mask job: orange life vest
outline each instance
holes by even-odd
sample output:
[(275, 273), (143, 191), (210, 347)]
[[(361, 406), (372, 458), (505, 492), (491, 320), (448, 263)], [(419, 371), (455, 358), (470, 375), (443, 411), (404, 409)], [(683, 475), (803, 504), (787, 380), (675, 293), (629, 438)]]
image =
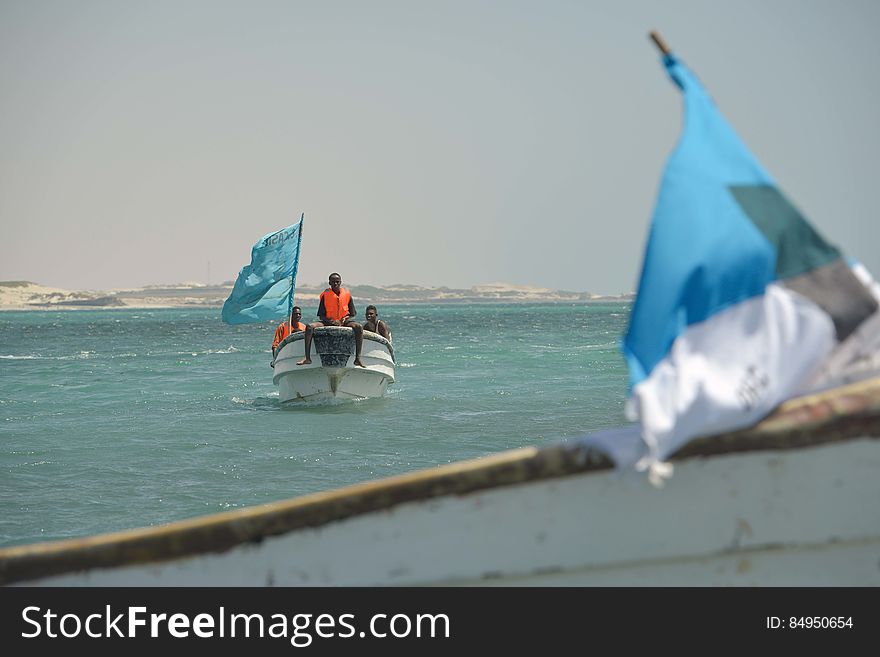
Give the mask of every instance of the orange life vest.
[(290, 331), (288, 322), (283, 322), (276, 330), (272, 346), (273, 352), (281, 342), (292, 332), (305, 331), (306, 327), (301, 321), (293, 325), (293, 331)]
[(351, 300), (351, 293), (346, 289), (341, 287), (339, 296), (336, 295), (331, 288), (327, 288), (321, 295), (320, 299), (323, 303), (326, 318), (338, 321), (349, 315), (349, 304)]

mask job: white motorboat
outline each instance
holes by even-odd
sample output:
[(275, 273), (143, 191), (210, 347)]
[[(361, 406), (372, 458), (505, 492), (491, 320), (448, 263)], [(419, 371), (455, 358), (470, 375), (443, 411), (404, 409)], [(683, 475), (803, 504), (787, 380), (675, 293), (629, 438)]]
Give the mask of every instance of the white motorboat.
[(304, 332), (293, 333), (279, 344), (272, 365), (274, 369), (273, 382), (279, 386), (279, 396), (282, 403), (302, 403), (366, 399), (383, 396), (387, 388), (395, 379), (395, 363), (393, 347), (389, 341), (375, 333), (364, 331), (362, 358), (365, 368), (354, 365), (355, 344), (354, 331), (346, 327), (318, 327), (313, 332), (311, 364), (297, 365), (304, 357)]

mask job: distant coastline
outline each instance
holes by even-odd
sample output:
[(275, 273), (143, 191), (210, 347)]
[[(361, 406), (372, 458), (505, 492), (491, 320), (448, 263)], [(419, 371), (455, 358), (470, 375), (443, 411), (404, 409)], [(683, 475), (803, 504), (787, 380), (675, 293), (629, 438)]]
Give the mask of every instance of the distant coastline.
[[(24, 310), (110, 308), (220, 308), (232, 289), (232, 281), (216, 285), (187, 284), (146, 286), (141, 288), (100, 291), (75, 291), (49, 287), (28, 281), (0, 281), (0, 310)], [(634, 294), (606, 295), (556, 290), (546, 288), (493, 283), (462, 289), (443, 287), (425, 287), (401, 284), (383, 287), (367, 285), (351, 285), (349, 289), (355, 301), (387, 305), (421, 303), (536, 303), (545, 302), (572, 303), (596, 301), (631, 301)], [(295, 297), (296, 303), (315, 305), (325, 286), (297, 285)]]

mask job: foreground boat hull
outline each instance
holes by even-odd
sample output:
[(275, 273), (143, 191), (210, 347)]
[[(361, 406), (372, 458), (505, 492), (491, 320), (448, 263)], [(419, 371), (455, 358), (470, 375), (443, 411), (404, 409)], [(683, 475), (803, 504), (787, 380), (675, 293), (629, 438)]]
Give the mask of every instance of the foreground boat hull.
[(45, 585), (251, 585), (318, 586), (407, 585), (880, 586), (880, 514), (876, 502), (880, 497), (880, 380), (789, 403), (754, 429), (694, 441), (674, 457), (675, 473), (661, 489), (651, 485), (643, 475), (618, 473), (602, 455), (571, 442), (541, 449), (527, 448), (267, 505), (151, 528), (104, 536), (0, 550), (0, 582)]
[(365, 332), (362, 350), (363, 368), (354, 364), (355, 342), (352, 330), (344, 327), (322, 327), (314, 330), (311, 364), (296, 365), (304, 356), (304, 333), (298, 333), (288, 337), (279, 346), (274, 363), (273, 381), (279, 388), (279, 397), (282, 403), (306, 403), (357, 400), (383, 396), (388, 386), (393, 383), (395, 374), (393, 349), (388, 341), (376, 334)]
[[(610, 471), (406, 504), (266, 539), (258, 544), (247, 543), (220, 554), (197, 555), (172, 562), (137, 565), (63, 575), (39, 583), (53, 586), (250, 585), (313, 586), (411, 585), (698, 585), (721, 586), (813, 585), (880, 586), (877, 562), (880, 552), (880, 536), (864, 532), (864, 513), (876, 520), (880, 483), (864, 488), (867, 478), (876, 480), (877, 441), (859, 441), (847, 446), (843, 457), (836, 447), (821, 448), (810, 454), (763, 453), (760, 457), (737, 455), (710, 462), (699, 459), (678, 466), (678, 472), (661, 492), (642, 481), (628, 481)], [(857, 470), (858, 481), (840, 485), (839, 472)]]

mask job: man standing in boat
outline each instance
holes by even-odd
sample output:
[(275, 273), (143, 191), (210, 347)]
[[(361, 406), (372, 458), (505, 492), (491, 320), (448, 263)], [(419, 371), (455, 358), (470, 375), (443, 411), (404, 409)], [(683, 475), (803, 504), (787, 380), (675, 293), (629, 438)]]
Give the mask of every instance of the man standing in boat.
[(352, 319), (357, 312), (349, 290), (342, 287), (342, 279), (340, 274), (334, 272), (330, 275), (328, 280), (330, 287), (321, 293), (317, 314), (320, 321), (307, 325), (305, 332), (305, 357), (297, 365), (311, 364), (310, 352), (313, 333), (313, 329), (324, 326), (342, 326), (354, 329), (356, 350), (354, 364), (360, 367), (365, 367), (361, 360), (363, 337), (363, 327)]
[(284, 321), (278, 326), (275, 333), (272, 348), (273, 357), (279, 344), (290, 334), (306, 330), (306, 325), (300, 321), (302, 316), (302, 312), (300, 306), (292, 306), (290, 321)]

